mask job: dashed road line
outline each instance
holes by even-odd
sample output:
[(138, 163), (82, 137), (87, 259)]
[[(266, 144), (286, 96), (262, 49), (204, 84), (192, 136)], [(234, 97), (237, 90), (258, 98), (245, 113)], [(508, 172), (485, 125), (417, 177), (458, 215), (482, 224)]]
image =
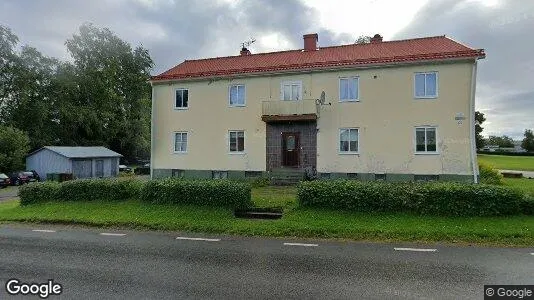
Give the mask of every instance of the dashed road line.
[(283, 243), (283, 245), (288, 246), (294, 246), (311, 247), (315, 247), (319, 246), (318, 244), (314, 244), (300, 243)]
[(436, 252), (437, 250), (438, 249), (421, 248), (409, 248), (395, 247), (394, 250), (399, 251), (405, 251), (422, 252)]
[(107, 236), (124, 236), (127, 234), (123, 233), (109, 233), (103, 232), (105, 233), (100, 233), (100, 235)]
[(222, 239), (210, 238), (201, 238), (183, 237), (176, 237), (177, 240), (184, 240), (199, 241), (216, 242), (222, 241), (220, 240)]
[(40, 232), (49, 233), (53, 233), (57, 232), (55, 230), (39, 229), (34, 229), (31, 231), (36, 232)]

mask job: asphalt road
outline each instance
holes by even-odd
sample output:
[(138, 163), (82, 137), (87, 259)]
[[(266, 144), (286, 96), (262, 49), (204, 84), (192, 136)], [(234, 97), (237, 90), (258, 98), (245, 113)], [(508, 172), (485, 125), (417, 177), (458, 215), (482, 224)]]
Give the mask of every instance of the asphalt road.
[[(63, 227), (19, 225), (3, 225), (0, 230), (0, 299), (10, 299), (4, 287), (7, 279), (16, 278), (24, 282), (45, 282), (52, 279), (63, 286), (62, 299), (301, 299), (388, 299), (393, 298), (482, 299), (484, 284), (534, 284), (534, 249), (459, 247), (436, 245), (383, 244), (356, 242), (300, 241), (281, 239), (248, 238), (229, 236), (203, 236), (199, 234), (120, 231), (123, 235), (101, 235), (118, 231), (88, 229), (76, 227)], [(36, 229), (51, 231), (31, 231)]]

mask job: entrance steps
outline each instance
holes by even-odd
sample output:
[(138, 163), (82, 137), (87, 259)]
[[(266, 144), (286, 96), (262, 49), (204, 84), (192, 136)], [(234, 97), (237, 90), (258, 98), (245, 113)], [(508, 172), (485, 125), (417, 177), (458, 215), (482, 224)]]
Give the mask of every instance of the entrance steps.
[(304, 169), (290, 168), (279, 168), (271, 170), (271, 176), (271, 184), (276, 185), (295, 185), (304, 179), (305, 172)]

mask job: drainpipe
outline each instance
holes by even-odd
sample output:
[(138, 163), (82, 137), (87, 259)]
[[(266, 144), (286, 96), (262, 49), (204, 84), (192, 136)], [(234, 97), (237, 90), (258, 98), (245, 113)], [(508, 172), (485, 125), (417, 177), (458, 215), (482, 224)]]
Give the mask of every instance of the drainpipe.
[(153, 173), (154, 153), (154, 148), (155, 144), (154, 135), (154, 114), (155, 110), (154, 105), (154, 86), (152, 82), (150, 82), (151, 86), (152, 93), (151, 96), (151, 128), (150, 132), (151, 137), (150, 152), (150, 179), (153, 179)]
[(478, 184), (478, 178), (479, 170), (477, 161), (476, 150), (476, 145), (475, 122), (475, 98), (476, 84), (477, 62), (476, 58), (472, 68), (471, 88), (470, 105), (470, 128), (471, 156), (471, 160), (473, 175), (474, 184)]

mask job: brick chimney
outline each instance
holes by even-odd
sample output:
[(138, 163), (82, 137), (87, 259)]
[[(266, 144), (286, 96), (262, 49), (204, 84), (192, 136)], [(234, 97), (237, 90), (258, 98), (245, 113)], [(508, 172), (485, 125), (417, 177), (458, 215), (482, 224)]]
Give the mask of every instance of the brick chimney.
[(379, 34), (375, 34), (370, 40), (371, 43), (379, 43), (383, 41), (383, 37)]
[(307, 51), (313, 51), (317, 50), (318, 34), (316, 33), (312, 33), (314, 34), (307, 34), (303, 35), (304, 43), (304, 50)]
[(250, 49), (249, 51), (247, 48), (243, 47), (240, 52), (240, 55), (243, 56), (247, 55), (251, 55)]

